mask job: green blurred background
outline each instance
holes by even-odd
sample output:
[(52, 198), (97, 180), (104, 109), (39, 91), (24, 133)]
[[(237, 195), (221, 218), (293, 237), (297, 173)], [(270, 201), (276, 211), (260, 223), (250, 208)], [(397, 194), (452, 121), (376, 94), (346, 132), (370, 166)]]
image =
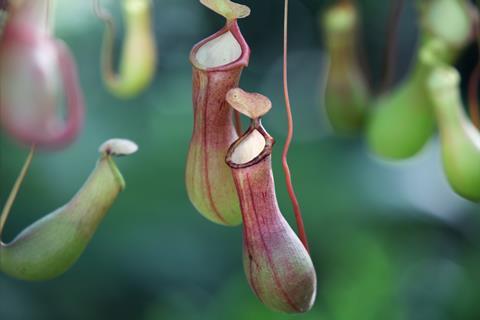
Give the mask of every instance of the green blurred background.
[[(193, 0), (155, 0), (155, 32), (159, 49), (159, 62), (156, 79), (148, 91), (133, 100), (119, 102), (103, 88), (99, 71), (99, 55), (103, 26), (92, 14), (90, 1), (57, 1), (57, 35), (69, 44), (77, 61), (88, 110), (85, 128), (76, 142), (61, 152), (37, 154), (5, 230), (4, 240), (9, 241), (25, 226), (68, 201), (88, 176), (98, 156), (97, 147), (109, 137), (130, 138), (139, 144), (140, 151), (132, 157), (118, 159), (117, 163), (127, 182), (127, 186), (97, 232), (91, 244), (75, 266), (60, 278), (44, 283), (27, 283), (0, 276), (0, 320), (131, 319), (159, 320), (164, 319), (231, 319), (420, 320), (480, 320), (480, 207), (456, 196), (450, 189), (442, 172), (438, 142), (436, 138), (414, 159), (400, 163), (385, 162), (371, 155), (361, 139), (340, 139), (331, 134), (322, 109), (322, 90), (327, 57), (323, 49), (321, 32), (318, 27), (318, 15), (333, 1), (295, 0), (290, 3), (290, 88), (297, 130), (289, 158), (297, 193), (302, 206), (313, 258), (318, 274), (318, 297), (314, 309), (309, 314), (293, 316), (271, 312), (256, 299), (247, 284), (241, 264), (242, 247), (241, 228), (227, 228), (215, 225), (202, 218), (188, 201), (184, 185), (184, 166), (192, 128), (191, 75), (188, 54), (193, 44), (222, 28), (223, 20)], [(241, 1), (252, 8), (252, 15), (239, 24), (252, 49), (250, 65), (244, 72), (241, 84), (246, 90), (262, 92), (273, 100), (274, 108), (264, 121), (265, 126), (277, 140), (274, 156), (274, 171), (280, 205), (287, 219), (294, 224), (293, 215), (284, 185), (279, 156), (286, 132), (286, 121), (282, 97), (281, 72), (283, 1), (279, 0)], [(365, 1), (359, 1), (363, 16), (363, 43), (374, 83), (379, 83), (382, 71), (382, 58), (390, 1)], [(0, 144), (0, 184), (1, 204), (5, 200), (27, 154), (27, 149), (15, 144), (2, 133)], [(417, 27), (414, 4), (409, 0), (402, 14), (399, 37), (397, 80), (406, 73), (415, 48)], [(476, 52), (472, 45), (462, 56), (458, 65), (465, 80), (473, 66)], [(120, 20), (119, 1), (103, 0)]]

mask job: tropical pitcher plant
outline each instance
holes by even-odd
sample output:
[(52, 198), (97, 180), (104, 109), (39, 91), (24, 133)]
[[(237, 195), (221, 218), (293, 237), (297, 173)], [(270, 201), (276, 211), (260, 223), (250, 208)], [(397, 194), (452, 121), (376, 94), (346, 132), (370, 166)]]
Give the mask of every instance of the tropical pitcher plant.
[[(283, 173), (296, 224), (296, 230), (289, 225), (278, 202), (272, 165), (275, 140), (261, 123), (273, 106), (266, 96), (241, 89), (241, 75), (247, 76), (251, 50), (240, 29), (239, 20), (251, 15), (250, 7), (227, 0), (199, 0), (201, 4), (225, 19), (225, 24), (217, 31), (194, 45), (188, 58), (192, 68), (192, 135), (186, 160), (185, 189), (193, 209), (215, 225), (233, 227), (241, 225), (243, 250), (242, 262), (247, 281), (254, 295), (271, 310), (289, 313), (303, 313), (312, 309), (317, 295), (317, 274), (311, 254), (306, 230), (288, 162), (288, 155), (294, 132), (294, 123), (288, 86), (288, 0), (284, 0), (283, 45), (283, 93), (285, 99), (286, 137), (281, 156)], [(462, 197), (480, 203), (480, 117), (478, 107), (478, 87), (480, 79), (480, 62), (472, 73), (468, 88), (468, 112), (461, 94), (461, 75), (453, 65), (463, 50), (475, 40), (480, 44), (480, 21), (477, 9), (468, 0), (417, 0), (419, 41), (411, 69), (398, 85), (391, 84), (395, 37), (391, 38), (386, 49), (386, 79), (381, 90), (373, 86), (361, 58), (360, 28), (361, 14), (354, 0), (339, 0), (319, 16), (329, 61), (325, 86), (321, 91), (326, 115), (335, 133), (343, 137), (365, 134), (366, 145), (374, 154), (393, 162), (417, 156), (438, 130), (445, 175), (453, 190)], [(109, 139), (99, 147), (100, 156), (89, 177), (67, 203), (28, 226), (11, 241), (2, 241), (2, 234), (19, 191), (37, 151), (56, 151), (72, 146), (81, 131), (84, 118), (84, 98), (73, 53), (54, 33), (54, 0), (0, 0), (0, 123), (4, 134), (20, 144), (28, 146), (30, 151), (0, 215), (0, 271), (14, 278), (29, 281), (49, 280), (62, 275), (76, 262), (92, 239), (102, 221), (127, 185), (113, 158), (135, 153), (139, 146), (127, 139)], [(106, 90), (119, 99), (135, 98), (154, 83), (159, 55), (154, 23), (153, 0), (120, 0), (125, 29), (118, 67), (115, 63), (116, 24), (112, 15), (96, 0), (92, 0), (93, 12), (105, 25), (99, 68)], [(402, 1), (396, 0), (388, 36), (394, 36)], [(242, 129), (242, 121), (250, 123), (246, 129)]]

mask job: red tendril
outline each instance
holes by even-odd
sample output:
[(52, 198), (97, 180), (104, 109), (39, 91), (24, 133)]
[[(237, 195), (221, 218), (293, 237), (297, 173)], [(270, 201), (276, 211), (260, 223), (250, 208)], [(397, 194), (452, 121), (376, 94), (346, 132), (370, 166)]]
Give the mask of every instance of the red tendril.
[(285, 176), (288, 193), (292, 203), (295, 215), (299, 237), (307, 251), (309, 251), (308, 243), (300, 207), (293, 188), (290, 170), (287, 161), (287, 157), (289, 149), (293, 136), (293, 120), (288, 88), (287, 66), (288, 42), (288, 0), (285, 0), (284, 21), (284, 38), (283, 61), (283, 83), (287, 118), (288, 122), (288, 132), (282, 155), (282, 165)]

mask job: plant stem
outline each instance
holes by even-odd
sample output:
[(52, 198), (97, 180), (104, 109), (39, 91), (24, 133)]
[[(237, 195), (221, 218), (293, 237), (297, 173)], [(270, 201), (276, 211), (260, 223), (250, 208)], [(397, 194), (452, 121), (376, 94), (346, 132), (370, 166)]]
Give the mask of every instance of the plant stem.
[(404, 4), (404, 0), (396, 0), (394, 4), (391, 7), (387, 31), (386, 44), (384, 54), (384, 67), (383, 81), (381, 85), (380, 92), (382, 93), (388, 90), (392, 83), (395, 75), (396, 67), (395, 63), (397, 47), (397, 35), (401, 14)]
[(288, 125), (288, 132), (282, 155), (282, 165), (285, 176), (288, 193), (292, 203), (295, 215), (299, 237), (307, 251), (309, 251), (308, 243), (300, 207), (293, 188), (290, 170), (288, 164), (287, 158), (289, 149), (293, 136), (293, 119), (289, 95), (288, 88), (288, 82), (287, 67), (288, 63), (287, 59), (288, 51), (288, 0), (285, 0), (284, 19), (284, 29), (283, 68), (283, 82), (285, 102)]
[(18, 177), (17, 178), (13, 187), (11, 191), (0, 216), (0, 240), (6, 222), (19, 190), (26, 175), (30, 166), (34, 153), (36, 147), (32, 144), (30, 151)]

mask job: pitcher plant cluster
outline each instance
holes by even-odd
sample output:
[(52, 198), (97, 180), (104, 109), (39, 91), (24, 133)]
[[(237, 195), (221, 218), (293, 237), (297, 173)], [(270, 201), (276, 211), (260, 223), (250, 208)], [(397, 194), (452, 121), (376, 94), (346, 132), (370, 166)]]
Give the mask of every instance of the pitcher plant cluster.
[(330, 59), (324, 102), (329, 120), (335, 132), (341, 135), (355, 135), (364, 132), (368, 146), (373, 153), (383, 158), (396, 161), (408, 159), (418, 154), (438, 130), (440, 138), (444, 171), (452, 188), (458, 195), (475, 202), (480, 202), (480, 119), (478, 105), (478, 92), (480, 73), (480, 64), (473, 70), (469, 83), (469, 114), (465, 111), (460, 90), (460, 76), (453, 65), (465, 48), (476, 40), (480, 47), (479, 10), (469, 0), (417, 0), (419, 33), (418, 47), (411, 67), (404, 79), (393, 88), (390, 84), (394, 65), (395, 29), (402, 8), (403, 0), (396, 0), (393, 4), (389, 40), (385, 61), (386, 69), (383, 87), (379, 94), (373, 94), (361, 62), (358, 41), (359, 34), (359, 12), (353, 1), (339, 1), (320, 18)]
[[(282, 166), (296, 224), (296, 233), (284, 217), (278, 203), (272, 169), (272, 155), (275, 140), (261, 124), (273, 106), (265, 95), (243, 91), (240, 87), (241, 76), (248, 65), (251, 52), (237, 21), (250, 15), (250, 7), (227, 0), (199, 0), (202, 5), (225, 18), (225, 26), (194, 46), (189, 57), (192, 68), (193, 131), (186, 162), (186, 191), (192, 204), (201, 215), (213, 223), (229, 227), (243, 226), (243, 265), (248, 283), (259, 300), (273, 310), (291, 313), (302, 313), (311, 309), (316, 298), (317, 276), (311, 257), (299, 202), (296, 197), (288, 161), (289, 148), (293, 138), (293, 121), (288, 88), (288, 0), (284, 2), (283, 73), (287, 137), (282, 152)], [(0, 271), (14, 278), (30, 281), (48, 280), (60, 276), (76, 262), (92, 238), (101, 222), (126, 185), (113, 157), (133, 154), (138, 148), (134, 142), (124, 139), (110, 139), (99, 147), (100, 157), (85, 183), (69, 202), (30, 225), (9, 243), (1, 241), (2, 232), (36, 151), (53, 152), (72, 145), (82, 128), (85, 110), (84, 94), (79, 81), (75, 61), (68, 47), (54, 35), (54, 0), (1, 0), (0, 5), (0, 121), (4, 132), (14, 140), (29, 147), (30, 151), (0, 215)], [(334, 130), (340, 135), (353, 135), (365, 130), (369, 146), (377, 155), (396, 160), (409, 158), (418, 153), (438, 128), (445, 171), (452, 188), (460, 195), (473, 201), (480, 201), (480, 142), (478, 100), (479, 65), (474, 71), (470, 83), (469, 115), (464, 109), (460, 89), (460, 75), (453, 64), (463, 49), (476, 38), (480, 42), (477, 9), (466, 0), (418, 0), (420, 35), (419, 48), (412, 68), (401, 84), (378, 95), (373, 94), (359, 59), (358, 32), (359, 12), (351, 1), (339, 1), (321, 17), (327, 51), (331, 56), (324, 95), (327, 115)], [(92, 0), (93, 12), (105, 26), (99, 67), (106, 89), (119, 100), (135, 97), (148, 88), (154, 78), (159, 55), (154, 32), (151, 0), (120, 0), (125, 32), (117, 71), (114, 55), (116, 21), (98, 0)], [(251, 122), (246, 130), (242, 130), (242, 116)]]
[[(299, 238), (282, 215), (277, 202), (271, 164), (271, 154), (274, 141), (261, 124), (261, 119), (272, 107), (268, 98), (257, 93), (247, 93), (238, 87), (243, 69), (248, 65), (250, 50), (238, 27), (238, 19), (247, 17), (251, 12), (248, 7), (230, 1), (210, 0), (200, 0), (202, 4), (225, 18), (226, 22), (222, 29), (193, 47), (190, 58), (193, 68), (193, 97), (194, 127), (186, 167), (186, 185), (190, 201), (204, 217), (215, 223), (227, 226), (243, 225), (243, 263), (248, 282), (256, 296), (267, 306), (275, 310), (294, 313), (305, 312), (311, 309), (316, 295), (316, 273), (309, 254), (305, 232), (298, 204), (294, 195), (286, 158), (291, 137), (287, 140), (286, 151), (284, 157), (288, 187), (292, 194), (299, 230)], [(246, 131), (242, 132), (239, 119), (240, 113), (251, 119), (251, 124)], [(286, 41), (288, 5), (285, 1), (285, 37)], [(290, 118), (288, 129), (292, 129), (290, 106), (287, 98), (287, 114)], [(286, 97), (288, 92), (285, 86)]]

